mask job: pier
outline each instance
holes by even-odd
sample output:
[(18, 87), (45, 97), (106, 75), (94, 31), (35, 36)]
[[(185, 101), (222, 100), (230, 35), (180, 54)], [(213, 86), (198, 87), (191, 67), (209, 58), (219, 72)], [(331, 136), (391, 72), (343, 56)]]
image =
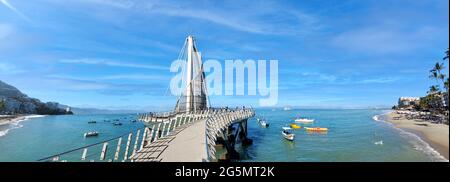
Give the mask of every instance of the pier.
[[(251, 108), (239, 107), (232, 109), (227, 107), (223, 108), (215, 108), (210, 106), (209, 99), (207, 95), (206, 84), (201, 56), (195, 45), (194, 37), (188, 36), (182, 49), (179, 59), (187, 61), (187, 71), (185, 80), (187, 80), (185, 90), (179, 98), (173, 111), (156, 113), (144, 113), (137, 115), (137, 119), (144, 123), (145, 127), (104, 141), (64, 152), (40, 159), (37, 161), (63, 162), (76, 161), (105, 162), (204, 162), (239, 159), (239, 154), (235, 150), (235, 145), (239, 143), (243, 145), (250, 145), (253, 141), (247, 137), (247, 123), (248, 119), (255, 116), (255, 111)], [(223, 155), (217, 153), (217, 149), (223, 150)]]

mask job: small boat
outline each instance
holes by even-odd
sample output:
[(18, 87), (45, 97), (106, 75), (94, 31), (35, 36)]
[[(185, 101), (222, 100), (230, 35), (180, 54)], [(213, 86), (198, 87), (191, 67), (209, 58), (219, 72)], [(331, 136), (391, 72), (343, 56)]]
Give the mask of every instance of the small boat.
[(289, 107), (284, 107), (283, 110), (286, 111), (290, 111), (292, 109)]
[(308, 131), (323, 132), (327, 132), (328, 130), (328, 128), (313, 127), (306, 127), (304, 128)]
[(94, 131), (85, 133), (84, 134), (85, 139), (87, 137), (99, 136), (98, 135), (100, 134), (96, 131)]
[(302, 127), (294, 123), (293, 123), (289, 125), (291, 126), (290, 127), (293, 129), (299, 129)]
[(282, 129), (282, 134), (284, 138), (290, 141), (293, 141), (295, 137), (295, 134), (294, 134), (290, 132), (291, 128), (287, 127), (282, 127), (283, 131)]
[(381, 140), (374, 143), (376, 145), (383, 145), (383, 141)]
[(268, 124), (265, 120), (261, 120), (260, 123), (261, 126), (265, 127), (269, 127), (269, 122)]
[(119, 122), (118, 122), (113, 123), (114, 126), (119, 126), (123, 124)]
[(297, 118), (296, 117), (295, 122), (304, 123), (310, 123), (314, 122), (314, 119), (302, 118)]
[(268, 123), (263, 119), (261, 119), (257, 118), (258, 123), (263, 127), (269, 127), (269, 123)]
[(93, 124), (97, 122), (93, 120), (92, 121), (88, 121), (88, 124)]

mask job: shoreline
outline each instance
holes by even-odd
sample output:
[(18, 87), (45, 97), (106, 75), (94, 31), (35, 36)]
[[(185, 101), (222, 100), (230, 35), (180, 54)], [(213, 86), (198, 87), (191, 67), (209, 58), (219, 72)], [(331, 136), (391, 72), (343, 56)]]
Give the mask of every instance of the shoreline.
[[(26, 121), (33, 118), (43, 117), (46, 115), (38, 115), (33, 114), (29, 115), (0, 115), (0, 127), (4, 128), (1, 130), (0, 131), (0, 137), (4, 136), (5, 135), (9, 132), (9, 130), (22, 127), (23, 125), (18, 124), (23, 121)], [(9, 125), (11, 126), (8, 126)], [(5, 126), (7, 127), (4, 127)]]
[(401, 114), (396, 113), (395, 111), (391, 111), (391, 112), (384, 114), (386, 122), (392, 123), (395, 127), (399, 128), (416, 135), (425, 142), (432, 148), (445, 158), (447, 161), (449, 158), (449, 126), (444, 124), (436, 124), (420, 119), (407, 119)]
[(29, 115), (0, 115), (0, 127), (1, 125), (5, 125), (9, 124), (23, 120), (24, 120), (28, 117), (26, 116), (31, 116)]

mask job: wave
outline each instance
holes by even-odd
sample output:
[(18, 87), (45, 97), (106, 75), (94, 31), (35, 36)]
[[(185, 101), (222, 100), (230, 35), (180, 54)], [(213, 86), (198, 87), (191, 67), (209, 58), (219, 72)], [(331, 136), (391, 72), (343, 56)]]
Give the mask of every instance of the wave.
[(386, 121), (384, 118), (387, 113), (382, 113), (384, 114), (379, 114), (372, 117), (372, 119), (376, 121), (380, 121), (386, 123), (394, 129), (398, 131), (399, 131), (400, 135), (406, 138), (412, 139), (412, 140), (418, 142), (413, 145), (415, 150), (421, 151), (422, 152), (431, 158), (432, 161), (443, 162), (449, 162), (449, 160), (448, 160), (421, 138), (417, 135), (411, 132), (409, 132), (395, 126), (391, 123)]
[(381, 119), (381, 115), (376, 115), (372, 117), (373, 120), (378, 121), (384, 121)]
[(0, 130), (0, 137), (1, 137), (7, 134), (10, 130), (20, 128), (24, 126), (21, 124), (19, 124), (23, 121), (24, 121), (35, 118), (45, 117), (45, 115), (29, 115), (27, 116), (21, 117), (21, 118), (7, 124), (4, 130)]

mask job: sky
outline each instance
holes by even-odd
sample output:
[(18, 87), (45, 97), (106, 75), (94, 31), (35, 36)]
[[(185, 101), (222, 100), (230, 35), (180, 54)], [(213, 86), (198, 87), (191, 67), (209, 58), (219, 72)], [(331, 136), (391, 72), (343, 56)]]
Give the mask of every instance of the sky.
[[(54, 101), (76, 107), (91, 107), (107, 109), (166, 110), (174, 106), (177, 98), (167, 91), (171, 78), (176, 74), (168, 71), (172, 61), (176, 59), (187, 35), (193, 35), (204, 59), (216, 59), (222, 61), (228, 59), (278, 59), (279, 81), (278, 106), (327, 107), (359, 108), (364, 107), (388, 107), (394, 105), (400, 96), (424, 96), (430, 85), (437, 83), (428, 77), (429, 71), (436, 61), (441, 61), (449, 44), (449, 5), (447, 0), (420, 1), (416, 0), (367, 0), (287, 1), (283, 0), (245, 1), (232, 0), (224, 1), (200, 0), (196, 1), (98, 0), (0, 0), (0, 80), (15, 86), (28, 95), (46, 101)], [(259, 96), (211, 96), (210, 101), (212, 106), (258, 106)]]

